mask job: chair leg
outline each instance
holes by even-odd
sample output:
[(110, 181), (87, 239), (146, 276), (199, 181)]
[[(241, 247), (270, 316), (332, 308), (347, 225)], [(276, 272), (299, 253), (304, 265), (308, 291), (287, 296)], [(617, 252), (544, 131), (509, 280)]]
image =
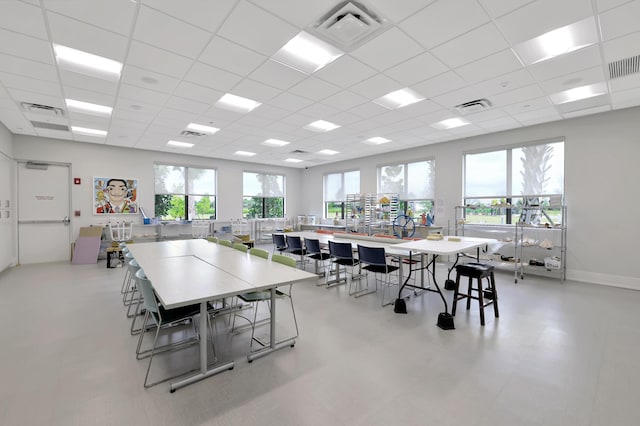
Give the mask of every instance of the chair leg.
[(498, 296), (495, 284), (495, 278), (493, 274), (491, 274), (490, 279), (490, 283), (493, 295), (493, 299), (492, 301), (494, 310), (494, 314), (497, 319), (499, 316), (498, 300)]
[(456, 279), (455, 284), (453, 301), (452, 306), (452, 316), (455, 316), (457, 307), (457, 303), (459, 299), (459, 290), (460, 278), (460, 274), (456, 274)]
[(467, 297), (467, 301), (466, 308), (468, 310), (470, 310), (470, 306), (472, 295), (472, 277), (468, 277)]
[(478, 297), (480, 314), (481, 326), (485, 325), (484, 304), (484, 300), (482, 288), (482, 279), (478, 277)]

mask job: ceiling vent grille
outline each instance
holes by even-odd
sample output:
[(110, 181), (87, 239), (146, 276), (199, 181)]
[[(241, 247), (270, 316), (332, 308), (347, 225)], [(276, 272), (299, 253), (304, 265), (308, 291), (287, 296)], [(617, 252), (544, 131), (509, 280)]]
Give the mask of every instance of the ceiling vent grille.
[(51, 130), (64, 131), (68, 131), (70, 130), (68, 126), (59, 124), (44, 122), (34, 121), (30, 121), (30, 122), (34, 128)]
[(616, 61), (608, 63), (609, 73), (609, 78), (612, 79), (618, 78), (630, 75), (636, 73), (640, 72), (640, 54), (635, 56), (626, 58)]
[(25, 102), (21, 102), (21, 107), (24, 111), (38, 114), (45, 115), (52, 117), (64, 117), (64, 111), (63, 109), (51, 106), (39, 104)]
[(310, 154), (308, 153), (310, 152), (297, 149), (290, 152), (292, 154), (303, 155)]
[(492, 103), (487, 99), (483, 98), (463, 103), (455, 106), (456, 110), (461, 114), (468, 114), (480, 112), (485, 110), (491, 107)]
[(201, 137), (208, 136), (206, 135), (208, 134), (199, 132), (188, 130), (183, 130), (180, 134), (181, 136), (190, 137)]
[(339, 4), (312, 26), (312, 30), (318, 35), (330, 42), (345, 50), (352, 48), (370, 38), (383, 28), (385, 21), (360, 3), (352, 1), (348, 1)]

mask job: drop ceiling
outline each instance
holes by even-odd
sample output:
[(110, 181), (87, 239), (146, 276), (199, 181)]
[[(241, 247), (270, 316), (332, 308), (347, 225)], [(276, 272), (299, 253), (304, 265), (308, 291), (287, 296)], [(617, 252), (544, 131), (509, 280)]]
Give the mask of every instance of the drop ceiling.
[[(640, 56), (640, 0), (461, 0), (451, 1), (403, 0), (364, 0), (357, 3), (379, 18), (374, 34), (343, 48), (344, 55), (320, 70), (307, 75), (270, 58), (301, 30), (312, 32), (321, 19), (341, 3), (333, 0), (250, 0), (183, 1), (167, 0), (14, 0), (0, 2), (0, 120), (12, 133), (70, 140), (74, 141), (294, 167), (306, 167), (527, 126), (640, 105), (640, 73), (610, 79), (609, 63)], [(555, 29), (591, 18), (596, 26), (598, 42), (568, 54), (525, 67), (514, 51), (514, 46)], [(121, 79), (109, 81), (73, 72), (57, 66), (53, 53), (53, 43), (123, 62)], [(607, 93), (581, 101), (553, 105), (551, 95), (574, 88), (603, 82)], [(390, 110), (373, 102), (377, 98), (406, 87), (425, 98), (422, 102)], [(226, 92), (262, 103), (247, 114), (221, 109), (216, 103)], [(112, 116), (98, 117), (66, 109), (66, 98), (113, 107)], [(220, 128), (214, 135), (188, 136), (182, 134), (189, 122)], [(460, 116), (471, 124), (453, 129), (437, 130), (432, 124)], [(324, 134), (308, 130), (305, 126), (321, 119), (341, 126)], [(107, 137), (85, 136), (65, 130), (73, 126), (107, 131)], [(483, 108), (474, 107), (466, 113), (456, 106), (482, 99)], [(170, 139), (194, 144), (189, 149), (166, 146)], [(291, 142), (283, 147), (262, 144), (268, 138)], [(382, 145), (366, 144), (367, 139), (376, 137), (392, 140)], [(23, 105), (36, 104), (54, 108), (53, 112)], [(237, 151), (256, 153), (251, 157), (238, 157)], [(337, 151), (334, 155), (320, 154), (321, 150)], [(303, 160), (295, 164), (284, 161), (290, 158)]]

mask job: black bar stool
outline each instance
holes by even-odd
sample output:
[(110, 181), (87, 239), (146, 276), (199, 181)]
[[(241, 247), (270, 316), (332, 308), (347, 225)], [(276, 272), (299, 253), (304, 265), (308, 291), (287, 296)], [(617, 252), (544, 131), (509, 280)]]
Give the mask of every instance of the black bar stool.
[[(481, 325), (485, 325), (484, 307), (493, 304), (495, 318), (499, 318), (498, 301), (498, 297), (495, 284), (494, 267), (489, 265), (478, 263), (470, 263), (456, 266), (456, 274), (455, 291), (453, 300), (452, 313), (455, 316), (457, 304), (458, 300), (467, 299), (467, 303), (466, 310), (470, 309), (471, 298), (479, 301), (479, 306)], [(467, 294), (459, 293), (460, 277), (468, 277), (468, 283)], [(485, 277), (488, 282), (488, 286), (484, 291), (482, 288), (482, 281)], [(473, 279), (477, 279), (478, 287), (473, 289)], [(477, 292), (477, 297), (472, 294), (473, 291)], [(487, 303), (484, 299), (488, 299)]]

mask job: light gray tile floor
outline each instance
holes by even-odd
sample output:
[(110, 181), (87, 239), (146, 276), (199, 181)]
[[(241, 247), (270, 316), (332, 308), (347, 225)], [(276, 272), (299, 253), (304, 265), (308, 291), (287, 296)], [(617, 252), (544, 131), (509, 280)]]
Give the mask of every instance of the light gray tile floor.
[[(135, 359), (136, 338), (129, 335), (129, 325), (120, 296), (123, 268), (106, 269), (103, 261), (96, 265), (44, 264), (15, 267), (0, 274), (0, 425), (453, 425), (640, 425), (638, 394), (640, 379), (640, 292), (530, 276), (514, 285), (512, 274), (497, 274), (501, 318), (496, 319), (488, 308), (486, 326), (481, 328), (476, 305), (469, 312), (459, 306), (455, 330), (445, 331), (435, 326), (442, 304), (435, 293), (410, 299), (407, 315), (394, 314), (392, 306), (380, 307), (380, 294), (353, 299), (344, 285), (330, 289), (308, 285), (294, 288), (294, 298), (301, 334), (294, 348), (287, 348), (249, 364), (244, 356), (248, 348), (248, 332), (230, 336), (225, 318), (216, 321), (216, 345), (221, 359), (237, 358), (236, 368), (170, 394), (167, 382), (145, 391), (142, 386), (147, 363)], [(153, 360), (158, 373), (197, 365), (197, 346)], [(287, 328), (286, 305), (282, 305), (281, 327)]]

